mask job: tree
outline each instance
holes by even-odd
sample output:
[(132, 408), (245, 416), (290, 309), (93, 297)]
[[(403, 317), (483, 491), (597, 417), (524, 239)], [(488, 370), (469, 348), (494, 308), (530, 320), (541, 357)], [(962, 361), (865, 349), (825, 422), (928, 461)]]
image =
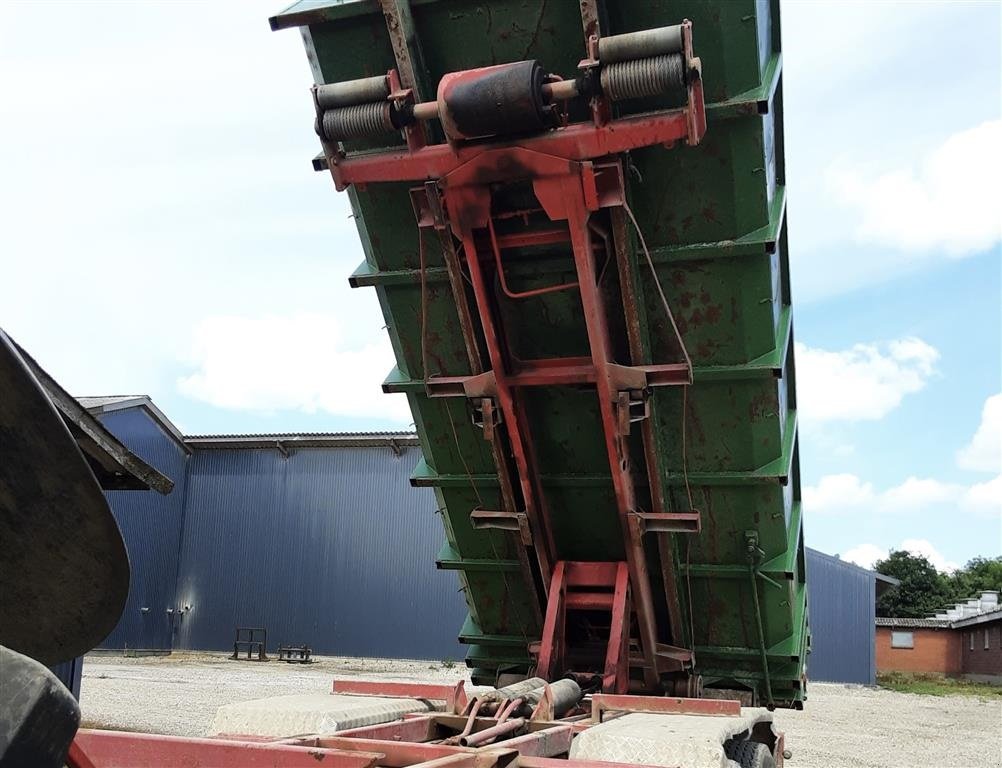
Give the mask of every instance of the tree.
[(979, 595), (983, 591), (987, 590), (1002, 591), (1002, 556), (993, 558), (977, 557), (969, 561), (966, 566), (949, 577), (950, 601), (958, 601)]
[(876, 563), (874, 568), (877, 572), (900, 580), (900, 585), (889, 589), (877, 600), (877, 615), (885, 617), (921, 618), (933, 614), (952, 599), (953, 590), (947, 578), (938, 572), (927, 558), (904, 551), (891, 551), (887, 558)]

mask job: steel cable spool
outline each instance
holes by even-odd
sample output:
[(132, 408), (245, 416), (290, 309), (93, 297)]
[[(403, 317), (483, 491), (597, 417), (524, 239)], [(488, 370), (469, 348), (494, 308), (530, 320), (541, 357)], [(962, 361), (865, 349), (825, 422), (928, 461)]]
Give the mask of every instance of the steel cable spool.
[(377, 102), (338, 107), (324, 111), (320, 128), (322, 137), (331, 142), (372, 137), (394, 132), (396, 129), (391, 118), (391, 106), (388, 101)]
[(323, 110), (386, 100), (390, 92), (389, 85), (386, 75), (330, 84), (324, 84), (316, 86), (316, 100), (319, 107)]
[(683, 51), (682, 25), (676, 25), (610, 36), (601, 38), (598, 43), (599, 59), (604, 63), (608, 64), (669, 54), (679, 53)]
[(610, 99), (614, 101), (652, 96), (684, 90), (686, 86), (683, 59), (682, 54), (669, 54), (613, 63), (602, 67), (600, 78), (602, 92)]

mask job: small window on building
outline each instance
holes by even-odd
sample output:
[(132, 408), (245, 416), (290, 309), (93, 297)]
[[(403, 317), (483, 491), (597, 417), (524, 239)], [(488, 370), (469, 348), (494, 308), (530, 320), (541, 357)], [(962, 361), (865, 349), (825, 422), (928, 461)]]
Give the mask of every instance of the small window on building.
[(989, 650), (990, 646), (990, 631), (987, 627), (984, 631), (984, 650)]
[(891, 648), (911, 649), (914, 648), (914, 643), (913, 632), (891, 632)]

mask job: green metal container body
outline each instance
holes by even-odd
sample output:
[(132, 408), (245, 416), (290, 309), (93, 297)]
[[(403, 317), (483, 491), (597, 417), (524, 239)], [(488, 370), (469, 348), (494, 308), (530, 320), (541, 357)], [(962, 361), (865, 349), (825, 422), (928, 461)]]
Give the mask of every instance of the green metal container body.
[[(650, 148), (632, 153), (628, 195), (693, 363), (693, 386), (655, 388), (652, 398), (658, 461), (671, 510), (700, 509), (703, 529), (698, 535), (674, 534), (673, 555), (691, 630), (683, 640), (695, 649), (696, 667), (706, 686), (752, 689), (765, 702), (767, 675), (776, 705), (797, 706), (804, 698), (809, 641), (797, 453), (797, 425), (786, 227), (778, 2), (766, 0), (625, 0), (604, 3), (603, 34), (615, 34), (691, 20), (707, 96), (708, 131), (698, 147)], [(438, 567), (458, 570), (470, 615), (460, 632), (477, 682), (493, 683), (498, 672), (529, 669), (528, 643), (541, 637), (534, 593), (521, 574), (513, 533), (472, 529), (472, 508), (502, 509), (498, 477), (489, 445), (471, 422), (463, 399), (427, 397), (423, 381), (418, 230), (408, 193), (413, 184), (371, 184), (348, 190), (366, 257), (351, 284), (375, 287), (397, 360), (385, 388), (407, 393), (424, 454), (412, 484), (435, 488), (446, 533)], [(595, 392), (570, 387), (526, 389), (526, 404), (559, 559), (607, 561), (625, 557)], [(417, 75), (425, 100), (445, 73), (536, 57), (550, 71), (571, 75), (585, 53), (578, 2), (411, 0), (413, 38), (424, 63)], [(375, 2), (301, 2), (271, 20), (274, 28), (300, 26), (317, 83), (331, 83), (380, 74), (396, 66), (384, 18)], [(553, 293), (501, 306), (509, 342), (519, 358), (589, 354), (579, 298), (575, 292)], [(457, 376), (472, 372), (438, 243), (427, 247), (429, 374)], [(678, 352), (642, 251), (633, 242), (632, 259), (642, 294), (642, 331), (649, 363), (677, 362)], [(557, 250), (506, 266), (512, 289), (521, 290), (575, 279), (568, 253)], [(751, 564), (746, 543), (749, 532), (758, 537), (759, 558)], [(664, 591), (655, 553), (649, 555), (655, 590)], [(618, 301), (617, 277), (608, 281), (607, 302)], [(766, 648), (761, 645), (753, 589), (757, 594)], [(650, 99), (631, 110), (639, 112), (664, 105)], [(649, 485), (642, 476), (635, 478), (641, 496)]]

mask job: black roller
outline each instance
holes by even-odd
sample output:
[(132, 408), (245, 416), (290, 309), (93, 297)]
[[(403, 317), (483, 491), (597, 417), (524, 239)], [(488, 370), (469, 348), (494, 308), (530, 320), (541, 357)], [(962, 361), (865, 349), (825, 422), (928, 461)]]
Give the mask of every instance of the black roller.
[(544, 101), (542, 91), (544, 71), (536, 60), (529, 60), (490, 68), (477, 72), (462, 73), (454, 77), (440, 92), (440, 101), (444, 101), (451, 134), (467, 139), (505, 134), (509, 135), (537, 132), (553, 127), (551, 112)]

